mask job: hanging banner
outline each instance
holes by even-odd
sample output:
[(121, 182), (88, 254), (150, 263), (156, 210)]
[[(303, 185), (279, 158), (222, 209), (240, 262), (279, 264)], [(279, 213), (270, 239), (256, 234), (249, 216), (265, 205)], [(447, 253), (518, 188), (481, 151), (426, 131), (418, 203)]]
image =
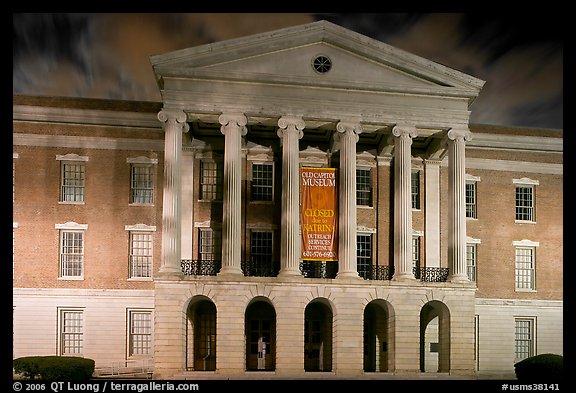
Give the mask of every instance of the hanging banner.
[(337, 170), (333, 168), (322, 168), (302, 167), (300, 171), (301, 193), (302, 197), (301, 204), (302, 260), (331, 261), (338, 260), (338, 209)]

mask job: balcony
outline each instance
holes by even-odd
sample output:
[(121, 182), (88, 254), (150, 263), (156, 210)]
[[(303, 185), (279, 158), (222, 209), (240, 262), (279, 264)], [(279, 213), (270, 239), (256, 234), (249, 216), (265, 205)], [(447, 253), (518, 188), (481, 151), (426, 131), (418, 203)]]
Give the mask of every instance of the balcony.
[[(301, 261), (299, 266), (302, 276), (306, 278), (336, 278), (338, 270), (338, 261)], [(221, 260), (199, 260), (183, 259), (181, 262), (181, 268), (184, 275), (191, 276), (216, 276), (221, 268)], [(279, 263), (274, 261), (241, 261), (241, 268), (244, 276), (257, 277), (276, 277), (279, 272)], [(449, 268), (433, 267), (414, 267), (413, 273), (416, 279), (425, 282), (446, 282), (448, 277), (449, 272)], [(391, 280), (394, 274), (394, 266), (382, 266), (378, 265), (359, 269), (359, 275), (366, 280)]]

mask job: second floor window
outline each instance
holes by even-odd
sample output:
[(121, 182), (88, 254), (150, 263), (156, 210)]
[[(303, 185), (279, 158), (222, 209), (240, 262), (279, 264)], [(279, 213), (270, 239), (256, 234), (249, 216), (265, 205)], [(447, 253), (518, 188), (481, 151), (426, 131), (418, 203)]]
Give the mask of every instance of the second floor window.
[(201, 228), (199, 231), (199, 248), (198, 246), (199, 260), (202, 261), (221, 261), (221, 254), (222, 250), (221, 245), (221, 231), (208, 228)]
[(356, 174), (356, 202), (358, 206), (371, 206), (372, 202), (372, 191), (371, 182), (370, 169), (357, 169)]
[(372, 269), (372, 235), (369, 234), (365, 235), (360, 233), (357, 237), (357, 270), (360, 276), (365, 279), (371, 279)]
[(223, 193), (222, 182), (223, 184), (223, 173), (221, 165), (214, 161), (201, 161), (200, 166), (200, 199), (207, 201), (221, 201)]
[(418, 236), (414, 235), (413, 237), (412, 235), (412, 266), (414, 270), (420, 269), (420, 256), (421, 252), (420, 247), (420, 236)]
[(60, 202), (84, 202), (85, 175), (85, 164), (82, 162), (62, 161), (61, 166), (61, 185)]
[(251, 199), (253, 201), (273, 201), (273, 163), (252, 163)]
[(535, 290), (535, 247), (515, 247), (515, 281), (517, 290)]
[(535, 221), (534, 210), (535, 203), (534, 202), (534, 187), (527, 185), (516, 185), (516, 207), (515, 220), (520, 221)]
[(465, 185), (465, 190), (466, 212), (466, 218), (477, 218), (477, 210), (476, 187), (476, 182), (472, 181), (468, 181)]
[(420, 172), (418, 171), (413, 171), (411, 174), (411, 188), (412, 208), (415, 209), (420, 209)]
[(471, 281), (476, 281), (476, 272), (477, 250), (477, 244), (466, 244), (466, 253), (467, 271), (468, 279)]
[(60, 235), (60, 271), (59, 276), (62, 278), (79, 278), (83, 277), (84, 257), (84, 231), (61, 230)]
[(130, 194), (130, 203), (135, 204), (153, 204), (153, 167), (150, 165), (146, 165), (132, 164), (131, 167)]
[(130, 278), (147, 278), (152, 277), (152, 262), (153, 258), (152, 249), (152, 233), (148, 232), (134, 231), (130, 231), (130, 241), (129, 270)]

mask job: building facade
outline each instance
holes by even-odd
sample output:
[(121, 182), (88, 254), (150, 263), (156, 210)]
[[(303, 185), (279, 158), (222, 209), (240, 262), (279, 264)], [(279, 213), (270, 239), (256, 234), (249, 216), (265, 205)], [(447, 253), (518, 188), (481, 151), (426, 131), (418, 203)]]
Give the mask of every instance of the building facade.
[[(563, 155), (561, 130), (542, 130), (469, 124), (470, 111), (485, 82), (324, 21), (157, 55), (150, 58), (162, 97), (162, 103), (47, 97), (13, 96), (13, 287), (14, 357), (33, 355), (77, 355), (95, 359), (97, 367), (140, 360), (152, 360), (155, 378), (225, 377), (259, 373), (281, 377), (303, 377), (317, 373), (354, 378), (371, 372), (407, 376), (437, 372), (476, 378), (486, 375), (514, 376), (514, 362), (539, 353), (563, 353)], [(335, 168), (338, 187), (338, 261), (316, 261), (302, 259), (300, 168)]]

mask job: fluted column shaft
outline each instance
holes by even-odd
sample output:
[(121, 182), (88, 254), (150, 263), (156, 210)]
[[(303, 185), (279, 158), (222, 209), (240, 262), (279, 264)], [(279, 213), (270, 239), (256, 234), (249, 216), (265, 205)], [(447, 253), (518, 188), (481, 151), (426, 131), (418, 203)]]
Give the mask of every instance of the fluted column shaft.
[(394, 273), (393, 280), (407, 280), (414, 279), (412, 268), (412, 215), (411, 192), (411, 152), (412, 138), (416, 137), (417, 133), (415, 128), (410, 126), (395, 126), (392, 132), (394, 139)]
[(299, 232), (299, 187), (300, 183), (299, 176), (299, 139), (302, 138), (305, 125), (304, 121), (300, 118), (296, 117), (281, 117), (278, 122), (278, 135), (281, 139), (282, 145), (282, 197), (281, 242), (281, 265), (279, 275), (301, 275), (299, 268), (299, 262), (300, 258), (298, 245), (300, 241)]
[(471, 132), (467, 129), (453, 129), (447, 132), (449, 179), (449, 207), (448, 211), (449, 223), (448, 229), (449, 241), (448, 247), (449, 267), (449, 281), (468, 281), (466, 266), (466, 237), (465, 198), (465, 141), (471, 140)]
[(339, 202), (339, 244), (338, 269), (337, 278), (358, 278), (357, 263), (357, 242), (356, 185), (356, 144), (359, 138), (358, 135), (363, 131), (358, 123), (339, 122), (337, 125), (337, 130), (340, 134), (340, 159), (339, 190), (340, 195)]
[(160, 273), (171, 273), (182, 274), (181, 265), (181, 198), (181, 166), (182, 144), (182, 131), (188, 131), (187, 116), (182, 110), (172, 109), (164, 109), (158, 113), (158, 118), (163, 124), (165, 135), (164, 162), (163, 204), (162, 217), (162, 251)]
[(223, 227), (222, 252), (222, 266), (219, 274), (242, 274), (241, 265), (241, 235), (242, 231), (241, 224), (241, 190), (242, 174), (241, 169), (242, 165), (241, 156), (241, 139), (247, 132), (246, 126), (247, 120), (243, 114), (229, 114), (225, 113), (218, 118), (221, 125), (221, 132), (225, 135), (224, 154), (224, 174), (223, 179), (224, 183), (223, 194)]

